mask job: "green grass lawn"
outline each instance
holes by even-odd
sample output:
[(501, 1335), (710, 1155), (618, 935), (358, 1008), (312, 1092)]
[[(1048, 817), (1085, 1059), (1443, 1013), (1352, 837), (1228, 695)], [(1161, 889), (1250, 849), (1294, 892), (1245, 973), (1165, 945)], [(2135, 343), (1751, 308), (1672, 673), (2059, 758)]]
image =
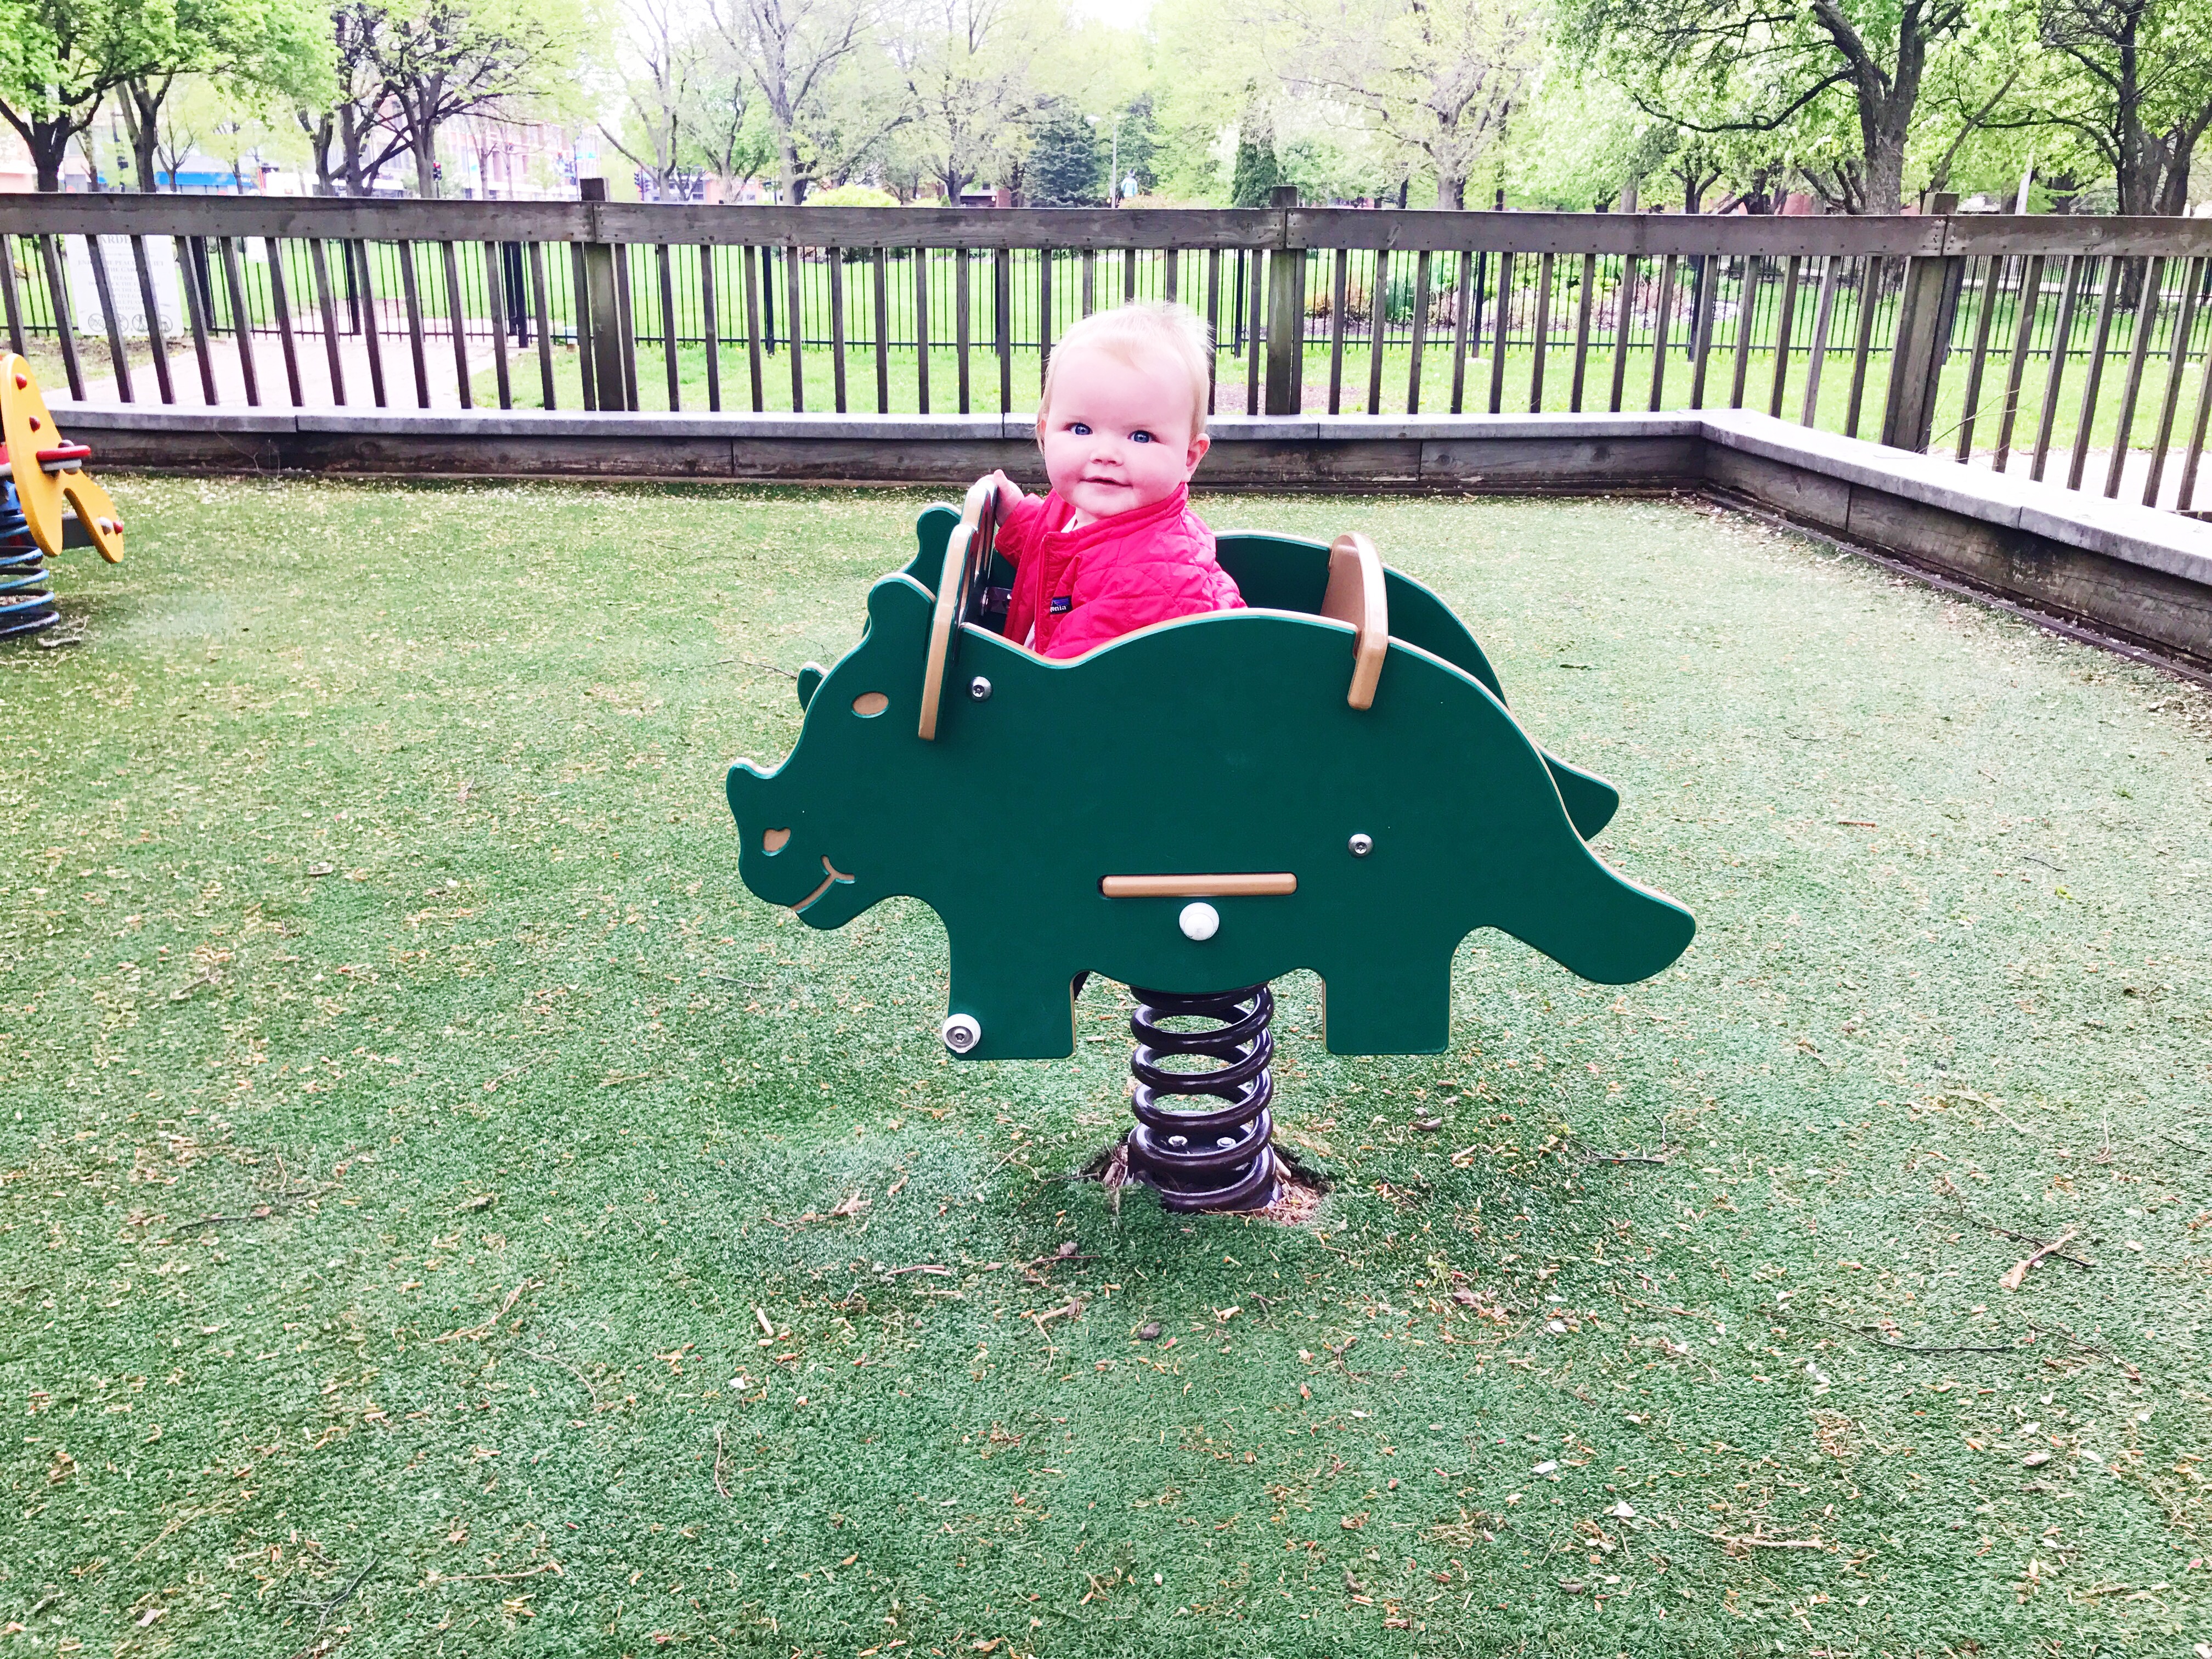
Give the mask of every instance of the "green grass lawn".
[[(131, 556), (63, 567), (66, 644), (0, 646), (0, 1254), (10, 1523), (0, 1567), (10, 1653), (756, 1655), (2179, 1655), (2211, 1637), (2212, 908), (2212, 696), (1697, 502), (1208, 499), (1212, 521), (1326, 534), (1357, 524), (1471, 621), (1532, 732), (1624, 788), (1605, 855), (1698, 913), (1693, 951), (1654, 983), (1593, 988), (1494, 934), (1461, 951), (1451, 1052), (1399, 1060), (1327, 1056), (1310, 975), (1282, 982), (1281, 1133), (1333, 1187), (1310, 1228), (1177, 1216), (1069, 1178), (1124, 1122), (1125, 1006), (1094, 985), (1073, 1062), (957, 1066), (942, 1052), (943, 933), (909, 901), (817, 934), (742, 890), (720, 780), (731, 757), (781, 755), (799, 726), (788, 671), (853, 641), (869, 580), (906, 560), (918, 495), (118, 479)], [(2066, 1234), (2077, 1256), (2000, 1285), (2030, 1243)]]

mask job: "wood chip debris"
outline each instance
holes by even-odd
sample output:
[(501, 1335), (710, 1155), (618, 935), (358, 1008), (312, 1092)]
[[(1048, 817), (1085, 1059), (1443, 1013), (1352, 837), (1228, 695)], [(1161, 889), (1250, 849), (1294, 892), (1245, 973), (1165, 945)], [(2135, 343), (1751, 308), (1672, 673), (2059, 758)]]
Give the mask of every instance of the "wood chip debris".
[(490, 1334), (526, 1289), (532, 1288), (537, 1281), (524, 1280), (510, 1291), (496, 1313), (479, 1326), (454, 1330), (432, 1340), (431, 1345), (435, 1346), (462, 1339), (481, 1340)]

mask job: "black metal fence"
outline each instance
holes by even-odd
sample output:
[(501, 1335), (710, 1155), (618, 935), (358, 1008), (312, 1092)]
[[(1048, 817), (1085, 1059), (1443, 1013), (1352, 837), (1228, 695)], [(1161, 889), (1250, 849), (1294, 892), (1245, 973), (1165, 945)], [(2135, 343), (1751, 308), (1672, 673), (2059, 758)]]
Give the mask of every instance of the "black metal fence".
[(1029, 408), (1055, 341), (1076, 319), (1134, 296), (1184, 301), (1212, 328), (1217, 410), (1396, 414), (1734, 407), (2045, 476), (2190, 507), (2212, 406), (2211, 222), (1969, 216), (1856, 219), (1273, 210), (1103, 211), (787, 209), (590, 204), (358, 202), (275, 198), (0, 198), (0, 295), (15, 349), (57, 355), (73, 396), (211, 404), (962, 412)]

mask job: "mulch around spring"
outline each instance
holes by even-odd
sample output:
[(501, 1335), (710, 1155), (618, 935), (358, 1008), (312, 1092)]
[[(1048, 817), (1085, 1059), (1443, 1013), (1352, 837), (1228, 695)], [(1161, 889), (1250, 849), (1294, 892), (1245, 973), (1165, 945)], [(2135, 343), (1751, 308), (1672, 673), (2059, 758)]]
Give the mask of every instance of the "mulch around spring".
[(2187, 1654), (2212, 1638), (2212, 695), (1696, 501), (1206, 500), (1209, 520), (1328, 535), (1359, 526), (1470, 619), (1530, 729), (1625, 793), (1600, 850), (1700, 916), (1691, 954), (1649, 984), (1590, 987), (1496, 934), (1461, 951), (1450, 1051), (1405, 1060), (1328, 1056), (1310, 975), (1278, 984), (1281, 1140), (1327, 1187), (1306, 1225), (1176, 1214), (1074, 1173), (1126, 1124), (1127, 1012), (1092, 997), (1072, 1060), (963, 1066), (942, 1052), (943, 930), (905, 900), (819, 934), (742, 890), (720, 779), (733, 755), (781, 756), (799, 725), (790, 673), (856, 638), (867, 582), (908, 557), (917, 495), (119, 479), (131, 556), (62, 564), (67, 644), (0, 647), (0, 1280), (9, 1528), (0, 1550), (0, 1650), (34, 1654), (1015, 1656)]

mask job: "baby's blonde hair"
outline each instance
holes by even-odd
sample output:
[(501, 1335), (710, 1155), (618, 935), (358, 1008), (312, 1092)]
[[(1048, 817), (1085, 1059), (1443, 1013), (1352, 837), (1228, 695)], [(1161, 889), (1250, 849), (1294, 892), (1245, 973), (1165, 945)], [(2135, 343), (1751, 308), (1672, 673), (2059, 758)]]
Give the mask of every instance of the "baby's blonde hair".
[(1085, 318), (1071, 327), (1055, 346), (1045, 378), (1038, 416), (1040, 434), (1051, 404), (1060, 356), (1071, 349), (1089, 349), (1104, 351), (1129, 367), (1136, 367), (1139, 353), (1149, 349), (1165, 351), (1189, 379), (1194, 413), (1193, 438), (1205, 433), (1208, 410), (1212, 340), (1206, 325), (1190, 307), (1170, 301), (1135, 301)]

